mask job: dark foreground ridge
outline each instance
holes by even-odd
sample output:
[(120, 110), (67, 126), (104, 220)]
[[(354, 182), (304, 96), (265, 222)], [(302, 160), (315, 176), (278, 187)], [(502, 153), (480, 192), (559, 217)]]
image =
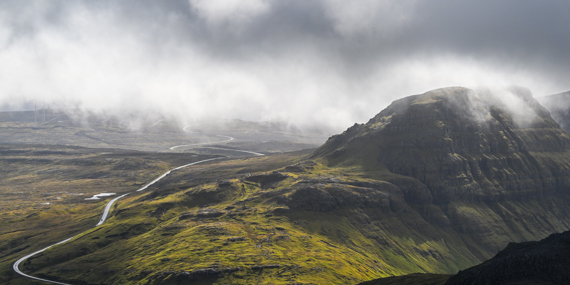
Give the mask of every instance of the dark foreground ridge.
[(528, 284), (546, 285), (557, 284), (570, 284), (570, 231), (562, 233), (554, 234), (540, 241), (517, 243), (510, 243), (505, 249), (501, 251), (493, 258), (483, 263), (460, 272), (447, 281), (446, 285), (471, 285)]
[(360, 285), (421, 285), (529, 285), (543, 285), (570, 284), (570, 231), (554, 234), (540, 241), (535, 241), (519, 243), (510, 243), (494, 257), (480, 264), (462, 271), (455, 275), (433, 274), (412, 274), (403, 276), (384, 278), (360, 283)]

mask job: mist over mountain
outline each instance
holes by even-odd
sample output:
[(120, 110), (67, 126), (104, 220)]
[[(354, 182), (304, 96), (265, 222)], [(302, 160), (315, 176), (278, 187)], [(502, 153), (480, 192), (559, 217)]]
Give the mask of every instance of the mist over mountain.
[[(467, 283), (481, 272), (493, 278), (499, 268), (522, 270), (519, 263), (541, 269), (534, 257), (549, 259), (551, 248), (563, 248), (567, 234), (550, 237), (546, 243), (524, 243), (570, 229), (570, 96), (569, 91), (570, 1), (354, 0), (170, 0), (32, 1), (0, 0), (0, 98), (0, 160), (0, 284), (29, 284), (26, 274), (72, 284), (354, 284), (372, 279), (416, 273), (438, 273), (427, 277), (439, 285), (461, 269)], [(116, 194), (96, 200), (83, 199), (103, 192)], [(552, 256), (553, 266), (564, 257)], [(425, 277), (413, 274), (406, 282)]]
[[(245, 159), (213, 161), (192, 169), (176, 171), (145, 191), (124, 197), (105, 224), (82, 233), (81, 237), (22, 263), (22, 270), (51, 279), (94, 284), (116, 284), (138, 282), (153, 284), (175, 284), (189, 282), (261, 283), (265, 282), (354, 284), (363, 281), (418, 272), (452, 274), (490, 259), (510, 242), (522, 242), (542, 239), (550, 234), (570, 230), (570, 196), (568, 192), (570, 164), (570, 137), (525, 88), (513, 87), (503, 89), (448, 87), (397, 100), (364, 124), (357, 124), (340, 134), (332, 137), (318, 149)], [(30, 161), (20, 158), (29, 151), (5, 152), (24, 169)], [(425, 275), (439, 285), (450, 276)], [(5, 243), (5, 247), (17, 253), (20, 246)], [(105, 162), (104, 154), (96, 154), (92, 158)], [(411, 279), (424, 277), (414, 274)]]
[[(439, 89), (397, 100), (365, 124), (356, 124), (341, 134), (332, 137), (312, 155), (313, 159), (324, 158), (330, 166), (362, 169), (380, 179), (398, 186), (406, 203), (428, 223), (419, 226), (417, 233), (440, 227), (461, 237), (471, 252), (483, 261), (486, 255), (504, 248), (507, 240), (520, 242), (541, 239), (550, 233), (565, 231), (570, 225), (570, 220), (560, 215), (570, 202), (568, 193), (570, 162), (568, 151), (570, 137), (550, 115), (549, 111), (538, 103), (527, 89), (518, 87), (499, 90), (453, 87)], [(447, 284), (528, 284), (564, 284), (569, 281), (567, 275), (554, 273), (555, 268), (563, 273), (567, 262), (565, 254), (558, 252), (566, 247), (567, 232), (562, 235), (555, 235), (539, 242), (511, 244), (491, 259), (452, 277)], [(450, 277), (443, 275), (413, 275), (372, 281), (369, 284), (442, 284)], [(553, 100), (560, 100), (561, 95), (555, 95)]]
[(144, 116), (150, 112), (185, 123), (222, 118), (261, 121), (286, 121), (296, 125), (324, 126), (340, 132), (355, 122), (364, 122), (395, 99), (444, 86), (497, 86), (521, 84), (542, 95), (570, 89), (566, 77), (570, 66), (566, 54), (570, 47), (565, 27), (569, 26), (570, 4), (566, 1), (549, 1), (547, 5), (530, 0), (499, 3), (491, 1), (460, 3), (453, 1), (378, 1), (360, 0), (347, 4), (335, 0), (301, 1), (276, 0), (218, 1), (183, 0), (153, 1), (28, 1), (7, 0), (0, 3), (0, 74), (4, 79), (0, 84), (0, 105), (12, 110), (27, 102), (36, 102), (38, 106), (92, 112), (112, 117), (133, 114)]
[(547, 96), (537, 98), (538, 101), (550, 111), (552, 116), (561, 126), (566, 132), (570, 132), (570, 92), (566, 92)]
[(555, 153), (563, 154), (570, 146), (570, 138), (551, 117), (549, 112), (537, 102), (527, 90), (519, 88), (497, 92), (486, 90), (472, 90), (464, 88), (445, 88), (398, 100), (365, 124), (353, 126), (341, 135), (334, 136), (316, 152), (336, 165), (348, 165), (359, 164), (371, 169), (386, 167), (390, 172), (415, 178), (425, 184), (430, 191), (425, 196), (437, 203), (448, 202), (453, 200), (472, 201), (477, 200), (494, 201), (516, 196), (530, 196), (559, 191), (569, 183), (566, 173), (568, 169), (567, 160), (555, 167), (549, 166), (561, 159)]

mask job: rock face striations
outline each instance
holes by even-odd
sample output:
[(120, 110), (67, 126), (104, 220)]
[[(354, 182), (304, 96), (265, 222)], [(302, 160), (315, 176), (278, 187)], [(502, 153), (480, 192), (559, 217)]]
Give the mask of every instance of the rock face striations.
[[(341, 134), (332, 137), (312, 155), (312, 159), (326, 163), (329, 167), (358, 169), (367, 177), (393, 184), (401, 191), (406, 208), (405, 213), (414, 213), (421, 220), (414, 220), (415, 231), (430, 236), (435, 240), (440, 238), (447, 241), (452, 236), (461, 240), (454, 255), (482, 261), (488, 259), (512, 241), (517, 242), (541, 239), (552, 233), (570, 229), (570, 137), (526, 89), (517, 87), (504, 90), (475, 90), (459, 87), (454, 87), (430, 91), (424, 94), (407, 97), (396, 101), (365, 124), (356, 124)], [(410, 223), (410, 217), (400, 219), (402, 223)], [(463, 249), (469, 250), (467, 256)]]
[(567, 153), (570, 146), (570, 138), (551, 117), (549, 112), (537, 102), (527, 90), (520, 88), (500, 91), (476, 90), (457, 87), (434, 90), (421, 95), (412, 96), (396, 101), (365, 124), (353, 126), (342, 134), (332, 137), (316, 152), (317, 156), (325, 157), (332, 165), (362, 165), (366, 170), (387, 168), (391, 173), (414, 178), (426, 186), (428, 191), (423, 193), (414, 192), (414, 197), (407, 197), (429, 203), (441, 204), (456, 201), (471, 202), (475, 201), (488, 202), (507, 200), (526, 199), (565, 191), (570, 184), (570, 157)]

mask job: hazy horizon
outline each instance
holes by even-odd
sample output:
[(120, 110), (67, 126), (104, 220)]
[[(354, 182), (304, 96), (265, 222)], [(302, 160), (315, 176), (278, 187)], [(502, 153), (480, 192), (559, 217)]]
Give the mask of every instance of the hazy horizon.
[(517, 85), (528, 87), (536, 97), (568, 91), (567, 75), (570, 70), (570, 60), (566, 55), (570, 45), (567, 29), (570, 24), (570, 2), (564, 1), (402, 1), (274, 0), (219, 1), (207, 0), (172, 1), (1, 1), (0, 13), (0, 106), (17, 110), (32, 101), (49, 106), (60, 106), (115, 116), (152, 110), (157, 114), (183, 122), (217, 118), (262, 121), (280, 120), (301, 126), (323, 126), (339, 131), (355, 123), (365, 122), (396, 99), (447, 86), (463, 86), (467, 87)]

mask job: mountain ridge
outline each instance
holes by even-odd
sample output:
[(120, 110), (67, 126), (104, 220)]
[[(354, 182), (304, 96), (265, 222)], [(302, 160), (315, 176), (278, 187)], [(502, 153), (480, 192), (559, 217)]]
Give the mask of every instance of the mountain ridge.
[[(535, 101), (528, 91), (517, 88), (514, 93), (526, 109), (534, 112), (531, 119), (524, 117), (517, 118), (517, 114), (509, 114), (507, 105), (488, 104), (484, 99), (491, 96), (487, 93), (480, 94), (465, 88), (455, 87), (431, 91), (424, 94), (407, 97), (396, 101), (365, 124), (355, 125), (340, 135), (332, 137), (316, 151), (314, 157), (323, 157), (333, 165), (350, 165), (359, 164), (369, 168), (386, 168), (392, 173), (415, 178), (427, 186), (433, 199), (437, 202), (446, 202), (457, 198), (454, 193), (459, 192), (464, 200), (468, 194), (470, 199), (502, 199), (510, 195), (518, 196), (523, 192), (553, 191), (556, 185), (567, 185), (570, 181), (564, 177), (568, 171), (568, 159), (564, 161), (564, 168), (559, 171), (540, 166), (540, 160), (550, 153), (566, 152), (570, 145), (570, 138), (550, 116), (549, 112)], [(520, 171), (535, 174), (527, 179), (528, 188), (508, 182)], [(499, 168), (507, 169), (510, 171), (494, 171)], [(506, 156), (510, 157), (509, 161), (504, 160)]]

